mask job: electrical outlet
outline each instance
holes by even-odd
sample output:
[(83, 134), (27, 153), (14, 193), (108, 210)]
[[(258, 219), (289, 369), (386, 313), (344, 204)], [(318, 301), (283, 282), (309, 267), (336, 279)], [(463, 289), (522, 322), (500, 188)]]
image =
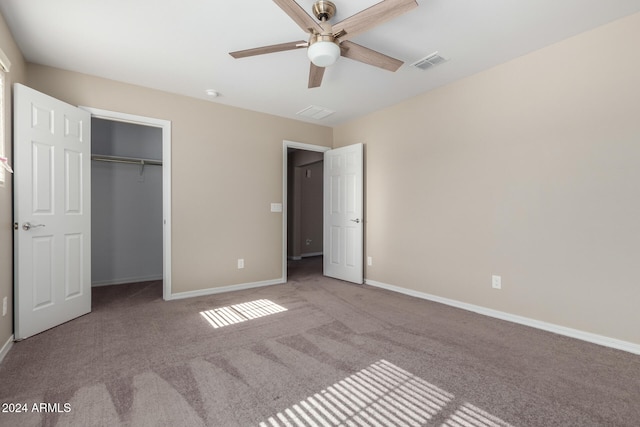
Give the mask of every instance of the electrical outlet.
[(2, 316), (6, 316), (7, 310), (7, 298), (6, 295), (3, 299), (2, 308)]
[(368, 266), (372, 266), (373, 265), (373, 261), (372, 257), (368, 256), (367, 259), (367, 264)]
[(497, 289), (501, 289), (501, 276), (493, 275), (492, 278), (492, 288)]
[(244, 259), (238, 259), (237, 262), (237, 268), (239, 269), (243, 269), (244, 267)]

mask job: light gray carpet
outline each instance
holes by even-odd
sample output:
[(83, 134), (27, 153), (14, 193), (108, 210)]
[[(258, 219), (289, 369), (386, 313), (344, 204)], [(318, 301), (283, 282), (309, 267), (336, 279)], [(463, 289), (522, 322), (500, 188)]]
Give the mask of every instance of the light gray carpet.
[[(319, 259), (308, 259), (292, 264), (288, 284), (169, 302), (161, 301), (161, 282), (94, 288), (92, 313), (14, 345), (0, 367), (0, 403), (27, 403), (28, 413), (0, 413), (1, 426), (242, 426), (419, 425), (480, 427), (497, 426), (640, 426), (640, 360), (638, 356), (366, 286), (359, 286), (321, 277)], [(33, 412), (33, 403), (60, 404), (55, 412)]]

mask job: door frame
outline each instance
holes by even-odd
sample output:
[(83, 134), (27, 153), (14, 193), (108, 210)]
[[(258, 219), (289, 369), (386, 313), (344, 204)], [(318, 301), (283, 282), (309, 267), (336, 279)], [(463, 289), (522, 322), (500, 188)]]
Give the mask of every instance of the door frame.
[(91, 118), (95, 118), (160, 128), (162, 131), (162, 182), (163, 228), (163, 299), (166, 301), (172, 299), (171, 274), (171, 173), (171, 121), (94, 108), (85, 106), (79, 106), (91, 114)]
[(309, 144), (287, 140), (283, 140), (283, 171), (282, 175), (283, 179), (283, 185), (282, 189), (283, 193), (282, 206), (282, 227), (283, 231), (282, 242), (282, 258), (283, 262), (282, 267), (282, 277), (283, 283), (287, 283), (287, 246), (288, 224), (288, 219), (287, 215), (288, 205), (288, 149), (296, 149), (323, 153), (332, 149), (331, 147)]

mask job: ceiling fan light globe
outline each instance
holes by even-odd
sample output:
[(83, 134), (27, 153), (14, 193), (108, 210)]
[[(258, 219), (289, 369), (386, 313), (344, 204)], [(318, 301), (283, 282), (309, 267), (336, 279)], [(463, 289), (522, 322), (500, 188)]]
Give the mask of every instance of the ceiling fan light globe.
[(308, 57), (313, 64), (319, 67), (327, 67), (334, 64), (340, 56), (340, 47), (335, 42), (329, 41), (317, 41), (309, 46), (307, 51)]

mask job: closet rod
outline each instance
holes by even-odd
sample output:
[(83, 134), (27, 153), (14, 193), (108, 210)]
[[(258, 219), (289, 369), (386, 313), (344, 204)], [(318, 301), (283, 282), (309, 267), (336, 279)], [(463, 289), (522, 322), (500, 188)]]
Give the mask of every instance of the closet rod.
[(91, 159), (98, 161), (111, 162), (132, 164), (143, 165), (161, 165), (164, 163), (160, 160), (147, 159), (128, 157), (113, 156), (103, 155), (92, 155)]

